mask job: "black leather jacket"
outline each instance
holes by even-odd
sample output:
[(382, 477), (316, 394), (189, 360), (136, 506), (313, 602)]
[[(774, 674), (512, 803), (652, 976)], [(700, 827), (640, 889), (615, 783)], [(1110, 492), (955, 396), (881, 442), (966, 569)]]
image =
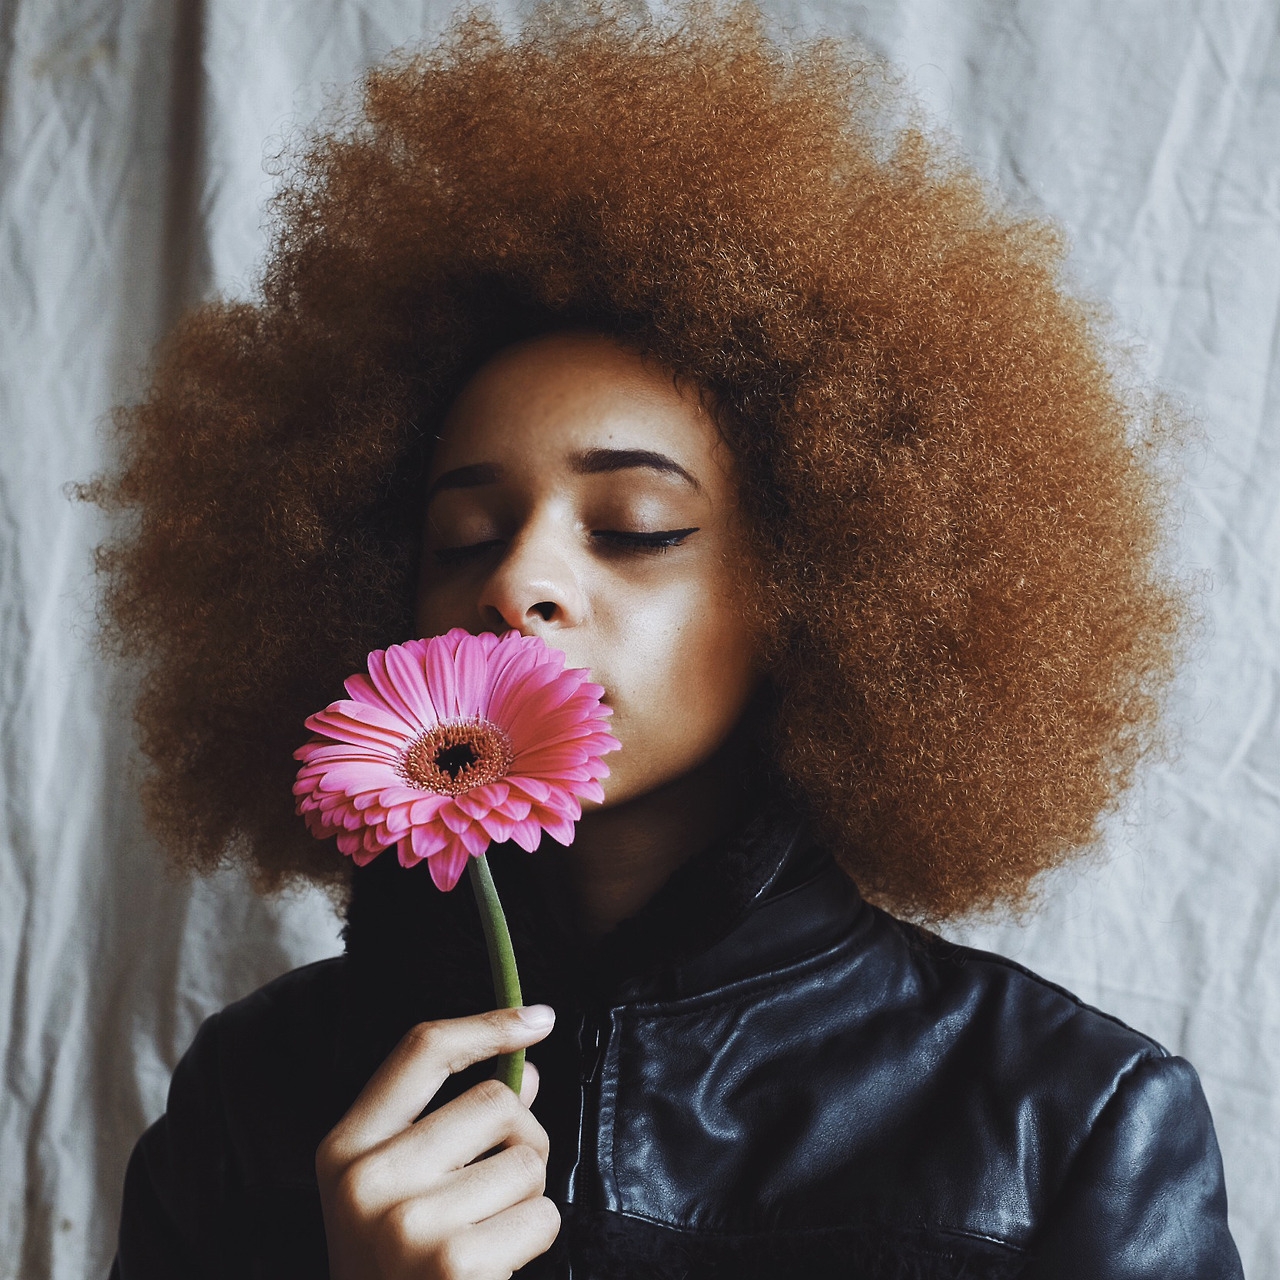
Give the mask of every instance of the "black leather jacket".
[[(491, 853), (525, 973), (526, 996), (558, 1007), (557, 1031), (530, 1054), (543, 1076), (536, 1111), (552, 1138), (549, 1192), (562, 1208), (565, 1223), (555, 1248), (520, 1274), (595, 1280), (664, 1277), (1024, 1277), (1028, 1280), (1226, 1280), (1242, 1273), (1227, 1227), (1221, 1164), (1207, 1107), (1193, 1068), (1135, 1031), (1007, 960), (949, 944), (867, 905), (828, 857), (803, 838), (803, 823), (776, 810), (681, 870), (647, 908), (589, 954), (577, 948), (558, 899), (531, 874), (529, 856), (502, 848)], [(118, 1280), (325, 1276), (325, 1247), (312, 1163), (316, 1146), (402, 1032), (415, 1021), (484, 1009), (491, 1000), (475, 908), (465, 890), (441, 896), (421, 871), (404, 873), (388, 855), (358, 874), (344, 957), (294, 971), (208, 1020), (174, 1074), (167, 1113), (140, 1139), (129, 1168), (116, 1269)], [(479, 1077), (465, 1075), (451, 1082), (451, 1097)]]

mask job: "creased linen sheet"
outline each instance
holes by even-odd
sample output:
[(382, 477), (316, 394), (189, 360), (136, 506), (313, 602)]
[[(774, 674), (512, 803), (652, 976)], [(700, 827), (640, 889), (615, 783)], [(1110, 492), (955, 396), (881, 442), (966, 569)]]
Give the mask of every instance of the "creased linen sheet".
[[(234, 872), (194, 884), (167, 873), (139, 821), (126, 681), (94, 651), (90, 549), (103, 532), (98, 516), (62, 491), (107, 461), (106, 412), (143, 386), (148, 351), (184, 306), (217, 293), (246, 293), (262, 253), (270, 157), (340, 89), (391, 48), (428, 37), (448, 20), (450, 5), (422, 0), (281, 0), (269, 6), (222, 0), (2, 0), (0, 26), (0, 995), (5, 1090), (0, 1115), (0, 1278), (104, 1276), (110, 1262), (124, 1165), (135, 1137), (162, 1110), (169, 1073), (205, 1015), (292, 966), (339, 950), (338, 921), (317, 892), (261, 902)], [(1034, 919), (951, 931), (1014, 957), (1187, 1055), (1199, 1070), (1219, 1128), (1235, 1234), (1251, 1278), (1280, 1278), (1280, 609), (1280, 13), (1274, 0), (1053, 0), (881, 0), (860, 4), (766, 1), (783, 31), (855, 33), (895, 61), (934, 117), (1019, 207), (1059, 219), (1069, 231), (1079, 285), (1111, 306), (1142, 370), (1196, 413), (1201, 432), (1185, 452), (1179, 488), (1181, 568), (1202, 583), (1202, 625), (1173, 708), (1181, 750), (1155, 767), (1112, 825), (1105, 855), (1054, 879)]]

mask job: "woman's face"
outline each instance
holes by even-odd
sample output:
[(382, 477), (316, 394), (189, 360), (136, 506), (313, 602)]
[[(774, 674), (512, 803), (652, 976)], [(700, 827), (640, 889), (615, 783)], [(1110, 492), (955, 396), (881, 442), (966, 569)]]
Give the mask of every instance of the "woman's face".
[(566, 332), (523, 343), (498, 354), (470, 381), (446, 414), (431, 471), (416, 618), (419, 635), (439, 634), (451, 628), (536, 635), (566, 654), (567, 666), (589, 668), (615, 713), (610, 726), (624, 748), (607, 759), (612, 775), (603, 781), (607, 805), (631, 799), (685, 773), (712, 755), (739, 721), (759, 678), (755, 637), (749, 631), (732, 459), (695, 392), (678, 389), (670, 373), (602, 336)]

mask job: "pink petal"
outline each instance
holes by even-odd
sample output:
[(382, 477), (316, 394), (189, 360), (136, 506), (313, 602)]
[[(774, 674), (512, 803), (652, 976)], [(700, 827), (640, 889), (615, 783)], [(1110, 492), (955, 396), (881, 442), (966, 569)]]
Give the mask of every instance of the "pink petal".
[(402, 805), (388, 811), (383, 824), (387, 832), (391, 834), (393, 839), (398, 839), (406, 834), (412, 826), (409, 809)]
[(486, 655), (483, 647), (474, 636), (466, 635), (459, 641), (454, 657), (455, 688), (459, 715), (485, 715), (487, 710), (488, 676)]
[(428, 728), (438, 722), (440, 718), (430, 696), (421, 655), (405, 645), (397, 645), (387, 649), (386, 666), (388, 676), (421, 725)]
[(577, 797), (567, 790), (556, 788), (542, 805), (537, 806), (536, 815), (540, 819), (543, 813), (552, 814), (567, 818), (576, 822), (581, 816), (581, 807)]
[(340, 823), (345, 830), (358, 833), (365, 825), (363, 816), (349, 806), (338, 810), (334, 810), (328, 817), (331, 822)]
[(490, 708), (495, 707), (494, 699), (504, 696), (501, 691), (521, 682), (527, 675), (541, 664), (537, 647), (527, 647), (517, 643), (512, 643), (510, 637), (518, 634), (510, 631), (501, 638), (489, 657)]
[(321, 812), (329, 812), (339, 808), (350, 809), (350, 798), (343, 792), (323, 793), (318, 791), (312, 794), (318, 799)]
[(516, 821), (521, 821), (529, 815), (533, 804), (528, 797), (511, 791), (507, 798), (497, 808), (504, 816)]
[(395, 766), (390, 760), (369, 756), (354, 759), (337, 760), (305, 765), (296, 774), (296, 782), (299, 786), (314, 790), (318, 790), (320, 781), (327, 776), (336, 768), (367, 768), (390, 769), (394, 775)]
[(466, 814), (456, 807), (456, 803), (449, 803), (440, 809), (437, 818), (452, 832), (459, 834), (470, 826), (472, 819)]
[(317, 714), (317, 716), (333, 716), (363, 727), (371, 731), (383, 731), (399, 739), (412, 732), (413, 728), (391, 706), (366, 703), (348, 699), (339, 699)]
[(542, 830), (538, 822), (531, 817), (522, 821), (517, 821), (514, 826), (510, 837), (515, 843), (528, 852), (536, 851), (541, 841)]
[(328, 792), (343, 791), (350, 795), (367, 790), (379, 790), (398, 780), (392, 770), (384, 765), (348, 763), (336, 763), (327, 770), (317, 783), (318, 789)]
[(592, 780), (585, 783), (579, 783), (575, 788), (575, 794), (584, 799), (599, 803), (603, 803), (605, 796), (603, 788), (598, 781)]
[[(358, 745), (374, 750), (383, 755), (400, 751), (411, 741), (406, 733), (375, 726), (370, 726), (338, 712), (327, 709), (308, 718), (304, 723), (312, 731), (324, 734), (338, 742)], [(346, 702), (347, 706), (359, 705)]]
[[(400, 688), (400, 683), (388, 668), (397, 662), (391, 653), (400, 647), (392, 646), (386, 651), (370, 652), (368, 665), (369, 679), (385, 703), (403, 722), (408, 732), (414, 732), (423, 726), (423, 718), (416, 704), (421, 701)], [(412, 691), (412, 676), (404, 683)], [(419, 671), (418, 676), (419, 686), (425, 682)], [(434, 723), (433, 717), (427, 723)]]
[(350, 699), (370, 705), (378, 706), (383, 704), (384, 700), (378, 693), (365, 673), (357, 673), (347, 678), (344, 682), (344, 687)]
[(408, 809), (410, 820), (415, 826), (427, 824), (433, 821), (440, 810), (448, 803), (449, 797), (436, 794), (428, 794), (417, 797)]
[(411, 848), (418, 859), (433, 857), (453, 841), (449, 833), (437, 827), (415, 826), (410, 833)]
[(527, 796), (531, 799), (538, 802), (545, 800), (551, 789), (544, 780), (512, 775), (504, 779), (514, 790)]
[(401, 784), (385, 787), (379, 794), (379, 802), (386, 808), (410, 805), (424, 798), (424, 792), (420, 789)]
[(474, 820), (482, 818), (494, 807), (492, 803), (487, 803), (485, 797), (479, 793), (480, 789), (469, 792), (465, 792), (454, 797), (454, 803), (458, 809)]
[(510, 791), (510, 787), (504, 782), (498, 781), (480, 787), (474, 788), (467, 794), (486, 803), (490, 809), (504, 803)]
[(617, 740), (605, 733), (592, 720), (565, 717), (562, 724), (556, 724), (552, 719), (545, 725), (534, 748), (542, 748), (569, 743), (584, 747), (590, 750), (601, 748), (608, 749), (607, 744)]
[(490, 839), (487, 832), (478, 824), (473, 824), (459, 834), (462, 842), (472, 856), (478, 856), (486, 851), (490, 843)]
[(337, 760), (378, 760), (398, 758), (399, 751), (383, 746), (367, 746), (348, 743), (337, 743), (327, 740), (318, 740), (306, 744), (293, 753), (295, 759), (306, 761), (306, 768)]
[(443, 645), (429, 644), (423, 659), (429, 696), (441, 721), (458, 717), (457, 689), (452, 658)]
[(526, 699), (532, 696), (540, 689), (562, 678), (562, 674), (553, 663), (540, 662), (536, 651), (516, 655), (504, 669), (492, 678), (488, 706), (488, 716), (496, 723), (508, 726)]
[(434, 883), (443, 891), (448, 891), (454, 888), (466, 867), (469, 855), (465, 847), (460, 840), (455, 840), (443, 851), (431, 857), (428, 861), (428, 867)]
[(496, 723), (502, 724), (518, 749), (528, 743), (535, 743), (539, 739), (541, 725), (566, 699), (571, 691), (566, 685), (568, 678), (563, 672), (541, 687), (535, 687), (534, 678), (543, 672), (533, 672), (531, 677), (508, 697), (501, 711), (491, 702), (491, 714)]
[(561, 844), (568, 846), (573, 842), (575, 830), (574, 822), (566, 818), (548, 814), (540, 819), (543, 829)]
[(515, 825), (515, 820), (505, 816), (495, 809), (479, 820), (479, 824), (485, 831), (491, 840), (498, 843), (504, 842), (510, 839)]
[(397, 844), (397, 854), (400, 865), (407, 868), (411, 868), (424, 860), (413, 852), (411, 841), (408, 837), (402, 837)]
[[(537, 745), (521, 753), (518, 759), (518, 769), (523, 774), (532, 774), (542, 776), (553, 774), (562, 769), (574, 768), (586, 764), (591, 754), (574, 743), (562, 743), (556, 746), (544, 747)], [(513, 768), (517, 767), (517, 763), (513, 761)]]
[(593, 777), (592, 766), (588, 761), (582, 764), (572, 766), (565, 764), (560, 764), (551, 769), (530, 770), (521, 775), (524, 779), (540, 778), (553, 784), (557, 783), (575, 781), (586, 781)]

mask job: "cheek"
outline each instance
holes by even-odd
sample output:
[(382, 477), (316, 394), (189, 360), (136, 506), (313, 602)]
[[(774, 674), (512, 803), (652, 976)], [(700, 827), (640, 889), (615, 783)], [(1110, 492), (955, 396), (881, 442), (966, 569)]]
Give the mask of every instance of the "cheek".
[(618, 700), (617, 730), (625, 748), (616, 759), (621, 767), (623, 754), (631, 755), (626, 767), (674, 776), (701, 762), (723, 742), (740, 718), (757, 683), (754, 644), (731, 598), (704, 586), (673, 602), (661, 627), (651, 603), (647, 628), (642, 629), (637, 618), (619, 651), (628, 653), (627, 671), (615, 671)]
[(683, 631), (675, 648), (678, 656), (667, 702), (673, 727), (690, 741), (690, 746), (716, 747), (739, 720), (756, 682), (753, 647), (736, 619), (710, 611)]

